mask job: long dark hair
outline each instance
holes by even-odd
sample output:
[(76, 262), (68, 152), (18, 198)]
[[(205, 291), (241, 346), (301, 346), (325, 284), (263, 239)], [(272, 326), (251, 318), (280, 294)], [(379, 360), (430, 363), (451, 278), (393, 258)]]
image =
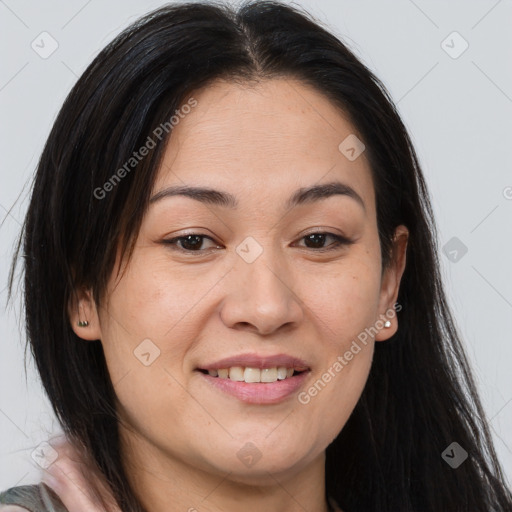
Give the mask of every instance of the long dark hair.
[[(234, 8), (219, 3), (185, 3), (166, 6), (145, 16), (116, 37), (94, 60), (70, 92), (54, 124), (39, 163), (28, 210), (10, 276), (10, 298), (18, 253), (23, 250), (25, 310), (29, 344), (44, 386), (65, 433), (91, 455), (124, 512), (144, 510), (131, 487), (121, 461), (115, 391), (108, 372), (100, 341), (82, 342), (69, 326), (68, 305), (78, 287), (91, 288), (99, 305), (119, 248), (129, 257), (143, 217), (168, 134), (165, 129), (160, 143), (124, 178), (110, 183), (108, 193), (98, 192), (162, 124), (166, 123), (192, 92), (220, 78), (245, 83), (276, 77), (292, 77), (312, 86), (350, 119), (366, 145), (376, 196), (378, 228), (384, 269), (390, 259), (394, 227), (405, 223), (410, 233), (406, 267), (399, 294), (399, 330), (389, 341), (376, 344), (372, 368), (360, 400), (342, 431), (326, 450), (326, 492), (347, 512), (465, 511), (482, 512), (512, 510), (512, 498), (495, 453), (481, 404), (440, 280), (436, 231), (427, 189), (412, 143), (385, 87), (336, 36), (300, 8), (271, 1), (256, 1)], [(442, 457), (443, 451), (455, 440), (468, 454), (468, 459), (454, 470)]]

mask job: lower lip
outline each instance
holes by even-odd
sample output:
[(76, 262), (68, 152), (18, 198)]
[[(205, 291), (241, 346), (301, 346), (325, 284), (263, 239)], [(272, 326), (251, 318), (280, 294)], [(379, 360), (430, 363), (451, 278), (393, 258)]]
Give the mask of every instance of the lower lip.
[(303, 384), (310, 371), (305, 371), (292, 377), (270, 383), (249, 383), (236, 381), (226, 378), (213, 377), (208, 374), (199, 372), (202, 377), (210, 384), (220, 390), (244, 402), (254, 404), (272, 404), (281, 402), (297, 392)]

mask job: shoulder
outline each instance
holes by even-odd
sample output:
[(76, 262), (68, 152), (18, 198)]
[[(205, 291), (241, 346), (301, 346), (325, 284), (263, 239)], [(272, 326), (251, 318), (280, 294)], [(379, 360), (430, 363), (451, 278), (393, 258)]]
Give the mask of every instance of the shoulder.
[(10, 511), (14, 512), (19, 509), (14, 507), (21, 507), (31, 512), (68, 512), (57, 494), (49, 487), (43, 483), (13, 487), (0, 493), (0, 512), (6, 512)]

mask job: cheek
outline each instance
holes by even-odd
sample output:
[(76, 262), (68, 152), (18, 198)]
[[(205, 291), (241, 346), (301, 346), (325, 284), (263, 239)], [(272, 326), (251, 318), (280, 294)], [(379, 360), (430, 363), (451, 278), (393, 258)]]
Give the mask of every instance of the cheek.
[(124, 394), (128, 401), (134, 401), (137, 396), (146, 394), (146, 387), (168, 385), (168, 379), (162, 368), (171, 355), (176, 367), (176, 361), (182, 361), (186, 348), (187, 337), (182, 335), (183, 327), (186, 323), (187, 311), (191, 310), (196, 293), (186, 292), (179, 282), (173, 282), (158, 272), (152, 264), (144, 263), (134, 255), (129, 267), (120, 281), (110, 289), (108, 308), (100, 309), (100, 318), (102, 334), (102, 343), (110, 375), (115, 387), (118, 382), (121, 401)]
[(374, 343), (371, 338), (361, 341), (356, 335), (352, 336), (348, 332), (361, 332), (354, 324), (348, 328), (328, 347), (324, 365), (318, 371), (307, 387), (298, 396), (299, 407), (308, 425), (307, 431), (312, 433), (312, 442), (320, 449), (325, 449), (334, 439), (344, 427), (359, 400), (368, 378), (371, 366), (374, 348)]
[[(133, 256), (129, 268), (110, 295), (109, 308), (106, 318), (107, 334), (107, 338), (115, 340), (123, 339), (123, 345), (149, 338), (158, 344), (168, 343), (168, 340), (176, 339), (178, 346), (173, 345), (173, 349), (179, 349), (179, 340), (184, 336), (174, 336), (172, 332), (182, 332), (195, 308), (205, 297), (205, 292), (214, 286), (219, 279), (218, 275), (198, 271), (182, 273), (162, 257), (146, 257), (141, 254)], [(159, 347), (164, 350), (165, 346)]]
[(308, 411), (311, 432), (321, 432), (318, 442), (328, 445), (344, 426), (358, 401), (366, 383), (371, 365), (374, 347), (371, 328), (378, 316), (380, 277), (378, 264), (358, 257), (351, 264), (347, 261), (343, 268), (334, 272), (320, 274), (303, 289), (303, 297), (307, 297), (307, 305), (314, 315), (316, 324), (321, 331), (320, 337), (323, 341), (322, 367), (318, 369), (314, 379), (298, 398), (299, 403)]
[(208, 273), (198, 275), (198, 271), (184, 273), (178, 271), (163, 258), (148, 258), (134, 253), (130, 265), (119, 282), (110, 289), (108, 310), (100, 310), (100, 320), (102, 328), (102, 342), (109, 372), (117, 396), (124, 412), (132, 425), (137, 425), (137, 430), (144, 431), (148, 428), (144, 421), (149, 417), (158, 418), (186, 416), (187, 407), (191, 407), (183, 390), (186, 355), (198, 338), (204, 325), (201, 315), (201, 306), (207, 303), (205, 295), (219, 281), (219, 276)]
[(378, 313), (380, 282), (380, 275), (374, 263), (361, 260), (351, 263), (347, 261), (337, 269), (327, 272), (318, 272), (314, 279), (301, 277), (301, 289), (300, 296), (314, 314), (320, 326), (324, 326), (327, 338), (335, 337), (339, 342), (356, 336), (363, 330), (374, 322)]
[[(331, 380), (327, 385), (331, 386), (325, 396), (324, 408), (325, 412), (323, 428), (328, 443), (332, 442), (346, 424), (360, 398), (367, 381), (371, 366), (374, 347), (374, 343), (370, 342), (366, 345), (359, 343), (357, 348), (353, 346), (344, 352), (332, 367), (323, 376), (324, 380), (329, 373)], [(346, 357), (350, 353), (351, 361)]]

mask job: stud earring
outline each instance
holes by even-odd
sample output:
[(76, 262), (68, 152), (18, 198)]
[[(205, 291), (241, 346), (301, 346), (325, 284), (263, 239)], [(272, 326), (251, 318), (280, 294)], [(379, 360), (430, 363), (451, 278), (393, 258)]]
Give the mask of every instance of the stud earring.
[[(77, 324), (80, 327), (87, 327), (89, 324), (90, 323), (86, 320), (81, 321), (79, 317)], [(78, 309), (78, 315), (80, 318), (80, 311), (79, 313), (80, 308), (84, 309), (82, 304), (80, 304)]]
[(386, 322), (385, 320), (384, 327), (387, 328), (391, 327), (391, 323), (388, 319)]

